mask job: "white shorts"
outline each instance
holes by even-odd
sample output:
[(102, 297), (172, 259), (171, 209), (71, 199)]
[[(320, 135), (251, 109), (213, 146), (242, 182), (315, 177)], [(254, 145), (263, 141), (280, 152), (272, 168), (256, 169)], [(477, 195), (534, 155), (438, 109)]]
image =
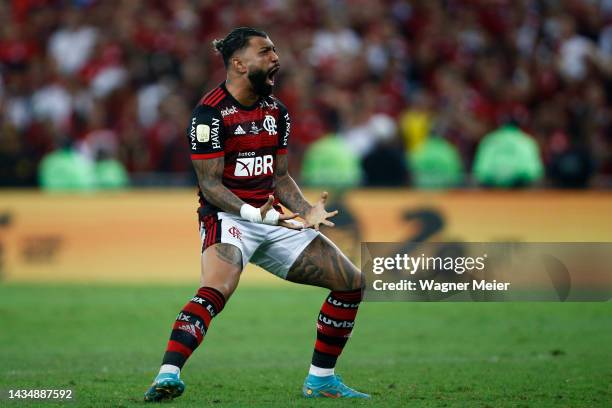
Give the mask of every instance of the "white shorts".
[(226, 243), (234, 245), (242, 251), (243, 269), (249, 261), (282, 278), (285, 279), (289, 270), (298, 257), (313, 239), (317, 237), (320, 233), (312, 229), (294, 230), (280, 226), (274, 226), (249, 222), (236, 215), (225, 212), (220, 212), (215, 215), (206, 216), (200, 224), (200, 235), (202, 242), (202, 253), (207, 247), (217, 243)]

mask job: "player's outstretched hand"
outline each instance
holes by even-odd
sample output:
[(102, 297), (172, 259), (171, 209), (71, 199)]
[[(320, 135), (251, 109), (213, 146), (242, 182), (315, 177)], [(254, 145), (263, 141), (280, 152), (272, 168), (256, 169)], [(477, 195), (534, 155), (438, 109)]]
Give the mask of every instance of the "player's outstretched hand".
[[(289, 213), (287, 214), (279, 214), (278, 221), (277, 225), (292, 229), (303, 229), (304, 227), (302, 223), (292, 220), (300, 214), (294, 213)], [(262, 219), (266, 219), (266, 214), (273, 209), (274, 196), (270, 195), (267, 201), (260, 209)]]
[(327, 192), (322, 192), (320, 200), (303, 216), (304, 222), (305, 220), (304, 228), (313, 228), (318, 231), (321, 224), (331, 227), (336, 225), (332, 222), (328, 220), (328, 219), (338, 214), (337, 210), (329, 212), (326, 211), (325, 206), (327, 200), (328, 194)]

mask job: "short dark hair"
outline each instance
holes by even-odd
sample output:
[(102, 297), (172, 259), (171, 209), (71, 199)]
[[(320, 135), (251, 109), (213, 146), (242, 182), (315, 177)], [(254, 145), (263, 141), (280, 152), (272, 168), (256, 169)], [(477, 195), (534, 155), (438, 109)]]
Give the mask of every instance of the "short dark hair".
[(239, 27), (234, 29), (222, 40), (217, 39), (213, 41), (213, 46), (222, 56), (226, 69), (230, 59), (235, 52), (247, 46), (249, 38), (255, 36), (267, 38), (268, 36), (265, 32), (249, 27)]

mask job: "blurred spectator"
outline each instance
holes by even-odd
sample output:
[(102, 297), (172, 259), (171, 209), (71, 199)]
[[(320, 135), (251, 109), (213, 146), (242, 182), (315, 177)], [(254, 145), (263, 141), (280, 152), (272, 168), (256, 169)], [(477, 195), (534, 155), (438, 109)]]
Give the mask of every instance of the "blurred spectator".
[(69, 75), (74, 74), (85, 65), (91, 55), (96, 42), (97, 32), (95, 28), (83, 24), (83, 19), (87, 11), (74, 7), (67, 7), (60, 16), (61, 22), (59, 28), (50, 38), (48, 44), (48, 51), (54, 62), (57, 66), (60, 73)]
[(584, 188), (589, 186), (590, 179), (594, 170), (593, 160), (587, 149), (578, 142), (572, 142), (566, 133), (561, 132), (557, 132), (551, 140), (549, 165), (547, 170), (553, 185), (558, 188)]
[(48, 191), (86, 191), (116, 189), (124, 188), (129, 184), (128, 175), (123, 165), (117, 160), (112, 157), (109, 149), (104, 149), (95, 150), (95, 158), (89, 157), (90, 151), (83, 152), (75, 149), (68, 140), (64, 146), (46, 155), (41, 162), (39, 169), (39, 181), (42, 189)]
[(418, 188), (435, 189), (443, 189), (459, 187), (463, 181), (463, 167), (460, 155), (455, 146), (438, 136), (432, 136), (417, 148), (409, 152), (409, 163), (414, 186)]
[(539, 148), (534, 140), (515, 126), (508, 124), (486, 135), (480, 144), (475, 158), (473, 172), (476, 179), (481, 185), (488, 187), (524, 187), (533, 185), (543, 177), (543, 166), (541, 162)]
[(397, 134), (397, 128), (395, 122), (388, 116), (384, 114), (376, 114), (370, 118), (368, 125), (368, 132), (369, 138), (376, 144), (362, 157), (362, 165), (365, 179), (363, 185), (371, 187), (389, 187), (406, 185), (408, 182), (408, 174), (404, 154), (403, 145)]
[(50, 153), (44, 157), (40, 165), (39, 172), (39, 178), (41, 189), (48, 191), (86, 191), (95, 189), (96, 185), (95, 172), (93, 163), (74, 150), (70, 145), (68, 145)]
[(111, 189), (119, 189), (127, 187), (129, 183), (127, 172), (121, 163), (117, 160), (108, 156), (102, 151), (97, 158), (94, 169), (97, 188), (106, 190)]
[[(16, 179), (1, 178), (2, 185), (33, 184), (31, 166), (36, 166), (44, 155), (58, 148), (65, 134), (79, 146), (115, 139), (117, 157), (132, 175), (147, 173), (183, 174), (191, 171), (184, 134), (189, 112), (206, 91), (225, 79), (223, 63), (212, 51), (210, 40), (224, 36), (234, 26), (251, 25), (267, 31), (278, 48), (282, 67), (275, 92), (287, 105), (292, 116), (291, 171), (299, 179), (302, 159), (311, 145), (331, 131), (345, 139), (372, 175), (384, 155), (394, 152), (368, 125), (375, 115), (384, 114), (395, 122), (406, 150), (414, 151), (424, 144), (432, 131), (457, 148), (466, 169), (472, 168), (475, 153), (483, 137), (511, 119), (536, 140), (551, 177), (559, 174), (558, 159), (566, 154), (555, 150), (557, 134), (567, 135), (569, 150), (579, 150), (589, 170), (583, 176), (600, 180), (594, 184), (612, 186), (612, 2), (608, 0), (381, 0), (339, 0), (275, 1), (263, 0), (245, 1), (179, 0), (77, 0), (0, 1), (0, 106), (3, 121), (2, 148), (4, 173)], [(555, 176), (555, 183), (575, 183), (570, 178)], [(8, 172), (9, 162), (21, 169)]]
[(432, 106), (433, 101), (431, 95), (425, 92), (415, 93), (411, 104), (408, 109), (403, 112), (399, 119), (399, 124), (404, 142), (406, 148), (410, 151), (417, 149), (423, 144), (429, 135), (431, 130), (433, 117)]
[(362, 177), (362, 173), (359, 158), (351, 150), (344, 140), (334, 135), (329, 135), (310, 145), (309, 149), (306, 151), (302, 165), (302, 175), (304, 184), (308, 186), (313, 186), (343, 189), (357, 186), (361, 183)]

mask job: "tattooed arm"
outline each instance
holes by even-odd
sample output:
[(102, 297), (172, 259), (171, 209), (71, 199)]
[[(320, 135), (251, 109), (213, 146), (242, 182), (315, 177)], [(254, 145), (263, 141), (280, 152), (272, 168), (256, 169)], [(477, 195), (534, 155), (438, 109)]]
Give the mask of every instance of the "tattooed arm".
[(288, 172), (288, 159), (286, 154), (280, 154), (276, 156), (275, 182), (276, 184), (276, 195), (277, 197), (283, 205), (292, 211), (299, 214), (303, 217), (312, 207), (304, 197), (300, 189)]
[[(241, 208), (245, 203), (225, 186), (222, 183), (222, 178), (224, 166), (224, 157), (202, 160), (192, 160), (198, 178), (201, 191), (207, 201), (224, 211), (232, 213), (241, 216)], [(298, 214), (280, 214), (278, 218), (278, 225), (292, 229), (299, 229), (300, 227), (286, 221), (295, 218)], [(269, 210), (273, 209), (273, 196), (270, 195), (269, 199), (265, 204), (258, 208), (262, 219), (265, 217)]]
[(244, 202), (222, 184), (222, 178), (224, 167), (224, 157), (220, 157), (203, 160), (192, 160), (198, 179), (200, 188), (206, 200), (217, 207), (225, 211), (235, 214), (240, 215), (240, 210)]
[(300, 215), (305, 222), (303, 227), (307, 228), (312, 227), (316, 230), (320, 229), (318, 225), (322, 224), (333, 227), (335, 224), (327, 219), (334, 216), (339, 212), (337, 211), (327, 212), (325, 209), (325, 204), (327, 197), (327, 192), (322, 193), (320, 200), (314, 205), (309, 204), (303, 195), (300, 189), (288, 172), (288, 160), (286, 154), (280, 154), (275, 157), (277, 157), (275, 173), (276, 195), (282, 204), (292, 211)]

